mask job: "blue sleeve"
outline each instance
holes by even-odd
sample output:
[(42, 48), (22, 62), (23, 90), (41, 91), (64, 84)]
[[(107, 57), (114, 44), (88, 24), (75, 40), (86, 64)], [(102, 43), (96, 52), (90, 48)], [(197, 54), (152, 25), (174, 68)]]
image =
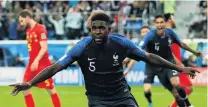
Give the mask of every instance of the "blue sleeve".
[(140, 41), (139, 46), (140, 47), (143, 49), (145, 49), (149, 41), (154, 35), (153, 36), (154, 32), (155, 31), (150, 31), (150, 32), (146, 34), (142, 40)]
[(78, 59), (79, 59), (79, 58), (81, 54), (85, 48), (90, 42), (92, 39), (93, 38), (87, 37), (89, 38), (84, 38), (84, 39), (80, 41), (67, 52), (66, 53), (66, 54), (61, 57), (58, 61), (57, 63), (65, 68), (69, 66), (71, 64)]
[(167, 31), (171, 36), (173, 40), (173, 42), (179, 45), (180, 47), (180, 42), (181, 42), (178, 36), (173, 30), (169, 29), (167, 29)]
[(134, 43), (124, 36), (118, 36), (114, 35), (116, 36), (111, 36), (111, 39), (115, 41), (122, 46), (127, 49), (127, 57), (134, 59), (138, 61), (144, 58), (146, 54), (146, 52), (135, 45)]

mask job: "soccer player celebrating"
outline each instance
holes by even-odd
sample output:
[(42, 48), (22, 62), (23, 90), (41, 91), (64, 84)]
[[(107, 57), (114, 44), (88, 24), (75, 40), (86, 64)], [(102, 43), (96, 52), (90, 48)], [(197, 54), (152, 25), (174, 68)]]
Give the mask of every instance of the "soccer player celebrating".
[[(179, 73), (179, 80), (181, 85), (185, 90), (186, 94), (189, 95), (192, 91), (193, 90), (192, 87), (192, 83), (190, 79), (189, 75), (183, 74), (184, 73)], [(177, 65), (182, 66), (184, 66), (182, 62), (182, 59), (180, 50), (180, 46), (174, 43), (171, 48), (172, 50), (173, 56)], [(166, 24), (165, 22), (166, 29), (167, 28), (168, 28), (172, 29), (176, 27), (175, 20), (174, 21), (174, 16), (172, 14), (168, 13), (164, 14)], [(175, 100), (171, 105), (170, 107), (177, 107), (177, 104)]]
[[(185, 43), (181, 42), (176, 34), (171, 29), (167, 28), (165, 28), (165, 20), (164, 16), (160, 15), (159, 15), (155, 17), (156, 29), (149, 32), (140, 43), (139, 45), (144, 49), (145, 47), (148, 51), (148, 52), (156, 54), (169, 61), (173, 63), (174, 63), (174, 60), (171, 49), (172, 43), (176, 43), (177, 44), (183, 48), (193, 53), (198, 56), (201, 56), (202, 54), (201, 52), (193, 50), (186, 45)], [(179, 107), (185, 107), (184, 102), (184, 100), (186, 104), (188, 107), (192, 106), (191, 105), (186, 95), (185, 91), (181, 86), (178, 79), (178, 74), (175, 70), (158, 67), (153, 66), (149, 64), (147, 64), (148, 68), (157, 72), (157, 75), (164, 87), (168, 89), (173, 95), (174, 96)]]
[[(27, 43), (28, 47), (29, 55), (29, 62), (26, 68), (26, 69), (23, 80), (24, 82), (28, 82), (32, 79), (45, 68), (51, 65), (48, 54), (47, 37), (47, 32), (44, 26), (40, 24), (33, 20), (33, 15), (31, 11), (27, 10), (24, 10), (19, 13), (18, 18), (19, 24), (23, 27), (27, 27), (26, 34)], [(49, 78), (35, 85), (40, 88), (44, 88), (50, 93), (51, 97), (54, 107), (61, 107), (60, 100), (58, 95), (54, 87), (54, 84), (52, 78)], [(35, 107), (34, 101), (30, 90), (28, 89), (23, 91), (24, 96), (27, 107)]]
[(200, 72), (189, 67), (181, 67), (177, 66), (158, 56), (154, 54), (148, 53), (138, 48), (137, 46), (124, 36), (116, 34), (109, 34), (111, 29), (110, 24), (110, 19), (105, 13), (101, 13), (95, 15), (91, 17), (91, 36), (85, 38), (78, 42), (78, 43), (53, 65), (46, 68), (42, 71), (34, 78), (28, 82), (21, 83), (10, 85), (15, 87), (11, 94), (16, 95), (20, 92), (18, 91), (26, 90), (39, 83), (51, 77), (60, 71), (67, 68), (71, 64), (75, 61), (77, 61), (81, 68), (84, 78), (85, 83), (86, 93), (88, 100), (89, 107), (139, 107), (136, 101), (131, 93), (131, 90), (127, 83), (123, 74), (123, 70), (122, 61), (127, 57), (140, 61), (140, 60), (159, 66), (177, 70), (177, 71), (187, 73), (191, 75), (191, 76), (195, 76), (195, 72)]

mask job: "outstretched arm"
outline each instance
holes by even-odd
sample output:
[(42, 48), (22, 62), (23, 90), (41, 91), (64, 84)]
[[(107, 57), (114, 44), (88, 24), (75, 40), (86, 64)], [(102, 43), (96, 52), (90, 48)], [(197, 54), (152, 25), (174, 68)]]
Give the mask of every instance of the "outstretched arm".
[(176, 70), (179, 72), (181, 72), (185, 73), (190, 74), (191, 77), (194, 77), (195, 76), (195, 72), (200, 72), (189, 67), (180, 67), (175, 65), (159, 56), (151, 53), (146, 52), (137, 47), (133, 45), (134, 44), (129, 42), (129, 53), (127, 57), (128, 57), (132, 59), (134, 59), (138, 61), (141, 60), (147, 62), (147, 63), (162, 67), (171, 69)]
[(38, 83), (39, 83), (51, 77), (57, 73), (58, 72), (66, 68), (70, 65), (80, 57), (80, 55), (85, 47), (86, 46), (86, 42), (90, 42), (89, 41), (88, 39), (83, 39), (83, 40), (79, 42), (70, 50), (54, 64), (48, 67), (41, 71), (41, 73), (40, 73), (31, 80), (31, 81), (23, 83), (19, 83), (11, 85), (9, 86), (14, 86), (14, 88), (11, 94), (15, 96), (16, 95), (21, 91), (26, 90), (35, 85)]
[(176, 70), (180, 72), (184, 71), (183, 70), (183, 68), (177, 66), (168, 61), (157, 55), (150, 53), (146, 53), (145, 58), (144, 56), (144, 61), (151, 64), (158, 66), (167, 68)]
[(46, 68), (33, 78), (31, 81), (23, 83), (20, 83), (9, 85), (15, 87), (11, 93), (11, 95), (15, 96), (21, 91), (26, 90), (37, 84), (46, 80), (54, 75), (58, 72), (65, 68), (65, 67), (62, 66), (58, 63), (56, 63)]
[[(150, 64), (151, 64), (162, 67), (171, 69), (176, 70), (179, 72), (180, 72), (188, 74), (193, 78), (196, 76), (195, 73), (196, 72), (200, 73), (200, 72), (196, 70), (191, 68), (192, 67), (180, 67), (175, 65), (159, 56), (151, 53), (146, 53), (143, 58), (135, 57), (136, 60), (140, 59)], [(137, 56), (136, 54), (135, 56)]]
[[(67, 60), (67, 57), (63, 56), (65, 57), (62, 57), (59, 61), (52, 65), (48, 67), (43, 70), (30, 81), (28, 82), (13, 84), (9, 86), (11, 86), (15, 87), (12, 92), (11, 94), (14, 96), (15, 96), (21, 91), (26, 90), (39, 83), (44, 81), (53, 76), (58, 72), (62, 70), (75, 61), (71, 60), (68, 61), (70, 62), (64, 62), (62, 61)], [(65, 63), (67, 65), (62, 65)]]
[(193, 77), (195, 76), (195, 72), (200, 72), (189, 67), (179, 67), (166, 60), (159, 56), (151, 53), (145, 52), (147, 51), (142, 50), (139, 48), (132, 42), (127, 38), (126, 37), (122, 37), (122, 40), (119, 41), (121, 45), (127, 49), (127, 56), (125, 56), (135, 60), (139, 61), (141, 60), (154, 65), (167, 68), (179, 71), (180, 72), (186, 73)]
[(182, 42), (180, 42), (180, 46), (184, 49), (189, 51), (190, 52), (191, 52), (195, 55), (201, 57), (202, 56), (202, 52), (191, 49), (186, 43)]
[(57, 63), (54, 64), (46, 68), (36, 76), (30, 81), (29, 82), (30, 85), (33, 86), (48, 79), (49, 78), (50, 78), (56, 74), (58, 72), (64, 69), (64, 67)]
[(169, 31), (173, 39), (173, 42), (176, 43), (182, 48), (194, 54), (199, 57), (203, 56), (202, 55), (202, 52), (191, 49), (187, 44), (183, 42), (179, 39), (177, 34), (172, 30), (168, 30), (168, 33)]

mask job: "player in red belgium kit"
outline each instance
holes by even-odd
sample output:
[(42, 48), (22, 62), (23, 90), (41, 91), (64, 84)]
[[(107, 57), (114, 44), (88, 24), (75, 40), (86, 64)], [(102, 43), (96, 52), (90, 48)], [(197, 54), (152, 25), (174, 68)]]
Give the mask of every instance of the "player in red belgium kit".
[[(30, 81), (32, 79), (45, 68), (51, 65), (51, 63), (49, 59), (48, 51), (47, 36), (47, 32), (44, 26), (34, 21), (32, 17), (32, 12), (31, 12), (28, 10), (24, 10), (20, 12), (18, 16), (19, 24), (23, 27), (27, 27), (26, 34), (27, 43), (28, 47), (29, 55), (29, 62), (28, 64), (25, 72), (23, 81), (26, 82)], [(59, 97), (54, 87), (54, 84), (52, 78), (51, 78), (47, 80), (38, 84), (37, 83), (37, 87), (42, 88), (44, 88), (50, 93), (51, 97), (54, 107), (61, 107)], [(27, 107), (35, 107), (34, 101), (31, 93), (30, 90), (27, 90), (23, 92), (25, 99)]]

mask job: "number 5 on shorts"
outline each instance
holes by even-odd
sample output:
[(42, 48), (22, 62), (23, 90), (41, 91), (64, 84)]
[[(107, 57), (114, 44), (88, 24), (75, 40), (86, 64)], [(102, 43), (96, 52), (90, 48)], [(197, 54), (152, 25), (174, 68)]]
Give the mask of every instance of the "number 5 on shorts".
[(44, 81), (47, 87), (48, 86), (50, 85), (49, 80), (46, 80)]

